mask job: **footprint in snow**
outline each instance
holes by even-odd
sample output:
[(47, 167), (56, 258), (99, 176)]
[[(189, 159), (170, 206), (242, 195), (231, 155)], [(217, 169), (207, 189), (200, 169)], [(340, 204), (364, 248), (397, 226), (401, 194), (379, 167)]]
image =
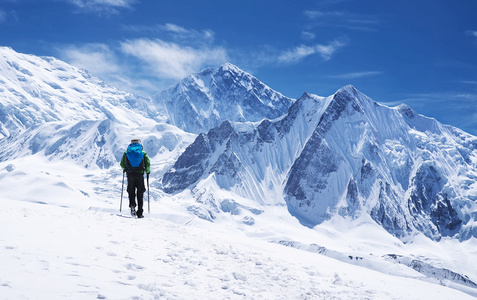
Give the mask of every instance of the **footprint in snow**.
[(142, 266), (131, 263), (130, 263), (126, 265), (126, 267), (128, 270), (135, 271), (142, 270), (145, 268)]

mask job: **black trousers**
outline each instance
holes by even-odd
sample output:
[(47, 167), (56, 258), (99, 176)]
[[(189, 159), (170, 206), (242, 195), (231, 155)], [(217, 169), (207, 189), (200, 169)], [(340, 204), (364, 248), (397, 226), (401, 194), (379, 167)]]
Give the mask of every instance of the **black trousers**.
[(140, 173), (134, 172), (128, 172), (127, 177), (128, 183), (127, 190), (129, 197), (129, 207), (136, 207), (135, 199), (137, 195), (137, 215), (140, 216), (143, 214), (143, 195), (146, 190), (144, 182), (144, 175)]

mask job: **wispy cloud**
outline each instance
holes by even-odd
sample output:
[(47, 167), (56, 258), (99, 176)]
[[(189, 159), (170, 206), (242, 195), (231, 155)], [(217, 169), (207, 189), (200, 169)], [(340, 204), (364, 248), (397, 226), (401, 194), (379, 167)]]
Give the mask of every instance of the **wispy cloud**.
[[(71, 45), (58, 48), (60, 58), (75, 66), (85, 69), (113, 85), (140, 95), (147, 96), (160, 90), (193, 73), (198, 72), (204, 68), (212, 66), (216, 66), (228, 61), (228, 51), (224, 47), (218, 46), (214, 43), (214, 33), (209, 30), (200, 31), (186, 28), (169, 23), (164, 25), (146, 26), (127, 26), (122, 29), (138, 32), (141, 37), (104, 44), (99, 43), (93, 44)], [(149, 36), (152, 30), (170, 33), (162, 39), (145, 38), (144, 36)]]
[(377, 71), (364, 71), (362, 72), (354, 72), (336, 75), (332, 75), (328, 76), (331, 78), (340, 79), (353, 79), (369, 77), (381, 75), (385, 72)]
[(325, 11), (327, 12), (321, 11), (313, 11), (307, 10), (309, 11), (304, 11), (304, 15), (309, 18), (314, 20), (326, 18), (337, 17), (341, 17), (345, 16), (345, 13), (344, 12), (336, 11)]
[(138, 73), (134, 73), (129, 64), (122, 59), (120, 53), (113, 47), (103, 44), (87, 44), (79, 46), (73, 45), (66, 46), (57, 49), (59, 53), (60, 58), (68, 63), (77, 67), (82, 68), (97, 76), (106, 82), (123, 90), (129, 91), (138, 95), (147, 96), (156, 91), (157, 87), (151, 79), (146, 80)]
[(318, 44), (311, 46), (301, 45), (290, 50), (285, 51), (277, 57), (280, 63), (295, 63), (299, 62), (305, 58), (312, 55), (319, 55), (324, 61), (330, 60), (337, 50), (347, 45), (347, 41), (344, 39), (338, 39), (326, 44)]
[(210, 30), (198, 30), (186, 28), (172, 23), (158, 24), (151, 26), (125, 26), (124, 30), (134, 31), (147, 36), (151, 33), (167, 33), (170, 40), (160, 39), (141, 38), (128, 40), (121, 43), (121, 51), (126, 54), (140, 60), (147, 69), (160, 78), (166, 78), (181, 79), (207, 66), (221, 64), (227, 61), (228, 55), (227, 50), (220, 46), (215, 45), (214, 40), (215, 33)]
[[(60, 57), (71, 64), (88, 70), (107, 82), (127, 90), (140, 94), (156, 92), (191, 74), (211, 66), (216, 66), (228, 61), (238, 64), (243, 68), (254, 69), (267, 65), (288, 64), (300, 63), (305, 59), (314, 56), (324, 61), (330, 60), (340, 49), (348, 44), (347, 38), (338, 38), (328, 43), (316, 43), (309, 45), (304, 44), (287, 50), (281, 50), (271, 46), (263, 46), (247, 53), (223, 46), (215, 42), (214, 32), (210, 30), (196, 30), (170, 23), (147, 26), (138, 26), (128, 25), (121, 28), (132, 33), (137, 33), (138, 37), (104, 44), (71, 45), (60, 49)], [(162, 38), (149, 38), (152, 34)]]
[(227, 52), (224, 48), (218, 47), (208, 47), (196, 48), (180, 45), (176, 43), (168, 42), (158, 39), (151, 39), (141, 38), (143, 39), (129, 40), (121, 43), (121, 50), (125, 53), (138, 59), (152, 72), (157, 76), (161, 78), (168, 78), (181, 79), (195, 72), (208, 65), (217, 65), (227, 61)]
[(7, 16), (6, 12), (0, 9), (0, 23), (2, 23), (6, 21), (7, 17)]
[(310, 27), (317, 27), (321, 26), (334, 27), (340, 27), (353, 30), (368, 31), (372, 31), (376, 30), (376, 27), (380, 22), (378, 18), (374, 16), (364, 15), (342, 11), (325, 11), (310, 10), (302, 12), (311, 22)]
[(465, 32), (466, 35), (474, 38), (477, 38), (477, 30), (469, 30)]
[(307, 40), (311, 40), (315, 39), (316, 35), (313, 33), (309, 31), (302, 31), (301, 36), (302, 39)]
[(477, 30), (468, 30), (467, 32), (466, 30), (466, 35), (473, 36), (473, 37), (477, 37)]
[(127, 25), (123, 26), (123, 29), (131, 32), (135, 32), (142, 35), (147, 35), (157, 33), (167, 33), (175, 40), (186, 40), (190, 43), (198, 43), (200, 44), (213, 42), (215, 34), (212, 30), (202, 30), (202, 31), (191, 29), (185, 28), (181, 26), (175, 24), (169, 23), (164, 24), (157, 24), (149, 26), (139, 25)]
[(114, 52), (105, 44), (87, 44), (78, 47), (71, 45), (61, 49), (62, 58), (66, 60), (73, 65), (87, 70), (98, 75), (119, 72), (121, 68), (119, 66)]
[[(444, 92), (420, 93), (404, 95), (401, 100), (393, 102), (396, 103), (405, 103), (422, 115), (430, 117), (434, 117), (438, 116), (437, 120), (442, 123), (447, 124), (451, 124), (472, 134), (477, 135), (477, 118), (474, 117), (477, 115), (477, 93), (472, 91), (466, 92)], [(466, 112), (466, 114), (462, 114), (462, 110)]]
[(120, 9), (129, 9), (133, 7), (131, 6), (137, 2), (137, 0), (64, 0), (75, 6), (80, 12), (102, 14), (110, 15), (113, 14), (118, 14), (120, 11)]
[(470, 92), (466, 93), (458, 92), (442, 92), (440, 93), (420, 93), (404, 95), (400, 100), (393, 101), (396, 103), (406, 103), (420, 112), (426, 115), (425, 110), (445, 110), (449, 116), (455, 113), (460, 113), (464, 110), (477, 113), (477, 93)]

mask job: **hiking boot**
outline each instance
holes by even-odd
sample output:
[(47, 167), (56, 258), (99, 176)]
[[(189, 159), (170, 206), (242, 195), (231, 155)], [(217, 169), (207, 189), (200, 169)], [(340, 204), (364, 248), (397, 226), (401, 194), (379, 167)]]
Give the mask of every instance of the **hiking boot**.
[(136, 216), (136, 211), (134, 207), (131, 207), (131, 216)]
[(137, 215), (137, 218), (144, 218), (144, 216), (142, 215)]

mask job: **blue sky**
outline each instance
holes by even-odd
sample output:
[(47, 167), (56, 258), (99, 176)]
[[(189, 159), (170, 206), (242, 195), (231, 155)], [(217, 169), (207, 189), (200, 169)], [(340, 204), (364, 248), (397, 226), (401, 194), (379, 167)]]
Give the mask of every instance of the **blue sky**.
[(378, 102), (393, 106), (402, 103), (408, 104), (417, 112), (477, 135), (477, 1), (473, 0), (403, 0), (399, 1), (337, 0), (308, 1), (256, 0), (213, 0), (209, 1), (189, 0), (160, 1), (129, 0), (0, 0), (0, 46), (12, 47), (17, 52), (54, 56), (76, 66), (85, 68), (105, 81), (122, 89), (144, 96), (149, 96), (168, 87), (188, 75), (209, 66), (217, 66), (227, 61), (252, 74), (272, 88), (292, 98), (298, 98), (305, 92), (328, 96), (344, 85), (351, 84)]

